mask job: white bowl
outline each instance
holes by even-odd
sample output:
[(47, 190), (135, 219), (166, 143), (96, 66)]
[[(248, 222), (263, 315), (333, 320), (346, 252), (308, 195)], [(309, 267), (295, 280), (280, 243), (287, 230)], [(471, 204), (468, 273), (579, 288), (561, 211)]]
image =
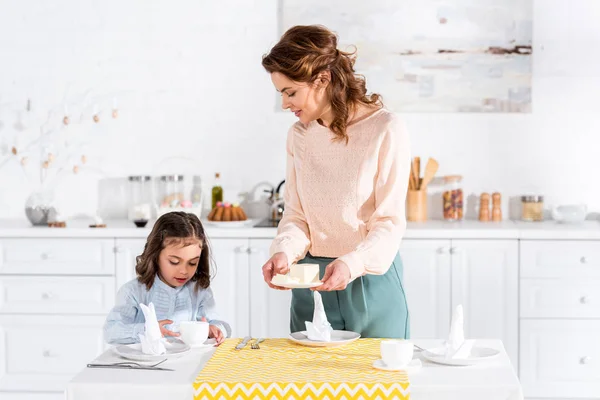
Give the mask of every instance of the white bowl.
[(587, 206), (582, 204), (578, 205), (563, 205), (552, 208), (552, 216), (555, 221), (562, 223), (578, 223), (582, 222), (586, 219), (587, 213)]

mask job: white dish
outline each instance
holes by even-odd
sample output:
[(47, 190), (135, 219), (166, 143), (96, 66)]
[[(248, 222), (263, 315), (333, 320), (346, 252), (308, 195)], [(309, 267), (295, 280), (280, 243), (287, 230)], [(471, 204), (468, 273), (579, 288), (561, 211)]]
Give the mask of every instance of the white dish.
[(220, 228), (236, 228), (249, 227), (253, 225), (254, 221), (255, 220), (249, 219), (248, 219), (244, 221), (210, 221), (206, 220), (203, 222), (207, 225)]
[(386, 371), (405, 371), (408, 373), (413, 373), (421, 369), (422, 365), (421, 361), (418, 359), (414, 359), (406, 365), (402, 366), (387, 366), (380, 358), (373, 363), (373, 368)]
[(124, 358), (137, 361), (159, 361), (165, 359), (177, 358), (187, 353), (191, 350), (190, 346), (180, 341), (173, 341), (165, 344), (167, 350), (165, 354), (157, 355), (143, 354), (140, 343), (124, 345), (119, 345), (114, 348), (115, 353)]
[(312, 288), (317, 287), (323, 284), (323, 282), (318, 281), (320, 282), (300, 283), (294, 282), (276, 283), (272, 283), (273, 285), (286, 288), (293, 289)]
[(316, 341), (308, 339), (306, 331), (295, 332), (290, 334), (289, 338), (296, 343), (306, 346), (311, 347), (332, 347), (344, 345), (352, 342), (360, 338), (360, 334), (353, 332), (349, 331), (333, 330), (331, 334), (331, 342), (320, 341)]
[(447, 359), (445, 356), (446, 349), (443, 347), (428, 349), (421, 353), (424, 358), (432, 362), (445, 365), (458, 366), (464, 366), (475, 365), (488, 362), (488, 361), (497, 357), (500, 353), (499, 351), (491, 348), (481, 347), (474, 346), (471, 350), (470, 356), (467, 358), (453, 358)]
[(216, 344), (216, 339), (212, 338), (211, 339), (207, 339), (204, 343), (200, 344), (198, 344), (190, 345), (190, 347), (195, 349), (200, 348), (207, 348), (214, 347)]

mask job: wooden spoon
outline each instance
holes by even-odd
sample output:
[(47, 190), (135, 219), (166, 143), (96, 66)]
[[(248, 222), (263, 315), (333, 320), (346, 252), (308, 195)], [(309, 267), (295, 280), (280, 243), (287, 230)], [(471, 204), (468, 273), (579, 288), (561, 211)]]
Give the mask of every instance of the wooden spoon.
[(415, 191), (420, 189), (419, 183), (420, 171), (420, 157), (414, 157), (412, 163), (412, 169), (411, 171), (413, 175), (414, 181), (414, 187)]
[(420, 189), (421, 190), (425, 190), (427, 186), (433, 179), (438, 170), (439, 166), (439, 164), (435, 159), (431, 158), (429, 158), (425, 168), (425, 171), (422, 183)]

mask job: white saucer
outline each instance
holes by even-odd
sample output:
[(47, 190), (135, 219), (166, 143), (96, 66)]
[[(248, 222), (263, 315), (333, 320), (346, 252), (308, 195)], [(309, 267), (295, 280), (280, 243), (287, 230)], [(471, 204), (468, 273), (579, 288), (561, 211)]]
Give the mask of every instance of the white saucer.
[(332, 347), (344, 345), (352, 342), (360, 338), (360, 334), (353, 332), (349, 331), (333, 330), (331, 334), (331, 341), (327, 342), (323, 341), (316, 341), (308, 339), (306, 331), (295, 332), (290, 334), (289, 338), (296, 343), (306, 346), (311, 347)]
[(272, 283), (273, 285), (286, 288), (293, 289), (312, 288), (317, 287), (323, 284), (323, 282), (317, 281), (319, 282), (302, 283), (290, 282), (280, 283), (274, 284), (276, 283)]
[(421, 361), (418, 359), (413, 359), (407, 364), (403, 366), (396, 366), (392, 367), (385, 364), (381, 358), (373, 362), (373, 368), (386, 371), (405, 371), (408, 373), (412, 373), (417, 371), (421, 369), (422, 365)]
[(137, 361), (159, 361), (165, 359), (176, 358), (187, 353), (191, 350), (190, 346), (180, 341), (173, 341), (166, 344), (166, 354), (156, 355), (142, 353), (141, 344), (139, 343), (124, 345), (119, 345), (113, 348), (115, 353), (124, 358)]
[(199, 344), (189, 345), (190, 347), (195, 349), (202, 348), (207, 348), (214, 347), (216, 344), (216, 339), (212, 338), (211, 339), (207, 339), (204, 343)]
[(458, 366), (464, 366), (475, 365), (488, 362), (488, 361), (497, 357), (500, 353), (499, 351), (491, 348), (481, 347), (474, 346), (471, 350), (469, 357), (465, 358), (452, 358), (446, 359), (445, 354), (446, 348), (440, 347), (426, 350), (421, 353), (424, 358), (432, 362), (445, 365)]

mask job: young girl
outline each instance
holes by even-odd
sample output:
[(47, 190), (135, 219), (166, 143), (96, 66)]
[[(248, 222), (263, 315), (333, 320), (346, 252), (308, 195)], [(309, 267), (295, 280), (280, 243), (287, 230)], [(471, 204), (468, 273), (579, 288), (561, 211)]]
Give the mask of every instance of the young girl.
[(210, 287), (210, 252), (203, 226), (195, 215), (182, 212), (171, 212), (160, 217), (156, 222), (148, 238), (143, 252), (137, 259), (136, 270), (137, 278), (123, 285), (118, 292), (116, 304), (107, 317), (104, 329), (105, 340), (110, 344), (127, 344), (140, 342), (139, 334), (144, 332), (144, 316), (139, 303), (147, 305), (153, 302), (163, 336), (180, 336), (172, 329), (182, 321), (199, 320), (206, 319), (209, 323), (209, 338), (215, 338), (219, 345), (231, 332), (229, 325), (218, 318), (215, 309), (215, 301)]

